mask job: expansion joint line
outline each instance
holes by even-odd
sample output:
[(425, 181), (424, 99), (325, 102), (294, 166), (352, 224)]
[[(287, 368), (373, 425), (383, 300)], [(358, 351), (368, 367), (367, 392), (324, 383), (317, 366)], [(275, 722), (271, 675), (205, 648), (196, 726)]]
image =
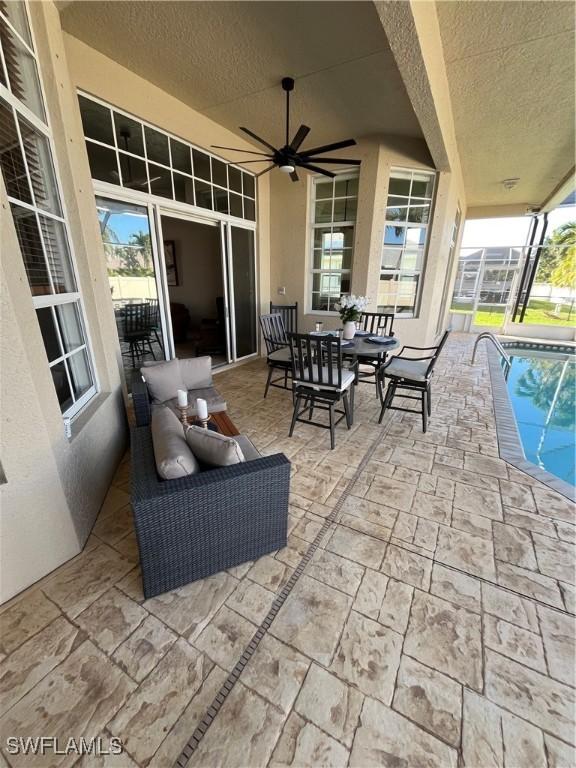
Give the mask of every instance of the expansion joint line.
[(268, 613), (245, 648), (241, 656), (216, 695), (206, 712), (174, 764), (175, 768), (185, 768), (239, 678), (244, 668), (254, 654), (260, 643), (306, 567), (317, 550), (330, 527), (335, 521), (346, 499), (370, 460), (374, 452), (386, 435), (392, 419), (391, 414), (386, 414), (384, 426), (368, 448), (356, 470), (339, 497), (332, 511), (326, 518), (320, 530), (286, 583), (276, 597)]

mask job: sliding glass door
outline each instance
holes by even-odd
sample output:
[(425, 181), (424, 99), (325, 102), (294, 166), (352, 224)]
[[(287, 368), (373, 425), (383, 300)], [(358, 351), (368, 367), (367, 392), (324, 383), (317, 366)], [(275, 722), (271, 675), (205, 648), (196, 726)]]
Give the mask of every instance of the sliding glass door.
[(166, 315), (157, 261), (149, 207), (97, 196), (96, 203), (106, 261), (110, 293), (113, 305), (126, 379), (129, 389), (132, 372), (141, 366), (143, 359), (164, 359), (167, 339), (165, 319)]
[(232, 359), (236, 361), (257, 353), (257, 295), (255, 245), (255, 234), (253, 230), (242, 227), (226, 224), (227, 231), (228, 303), (230, 327), (231, 351)]

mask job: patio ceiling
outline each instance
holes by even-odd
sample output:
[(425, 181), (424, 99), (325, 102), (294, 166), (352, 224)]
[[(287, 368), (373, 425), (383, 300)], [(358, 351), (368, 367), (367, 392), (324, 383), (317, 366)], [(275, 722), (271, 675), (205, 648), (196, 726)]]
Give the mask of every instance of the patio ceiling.
[(282, 142), (284, 127), (284, 96), (279, 87), (280, 78), (289, 74), (297, 79), (292, 105), (292, 131), (303, 121), (313, 129), (308, 141), (313, 146), (344, 137), (389, 134), (422, 137), (422, 133), (390, 51), (382, 26), (372, 3), (342, 2), (61, 2), (60, 6), (63, 29), (236, 133), (242, 124), (275, 143)]
[[(572, 2), (473, 2), (438, 2), (437, 7), (451, 95), (455, 126), (469, 206), (520, 204), (541, 205), (553, 192), (574, 166), (574, 7)], [(520, 178), (515, 190), (506, 191), (500, 183), (504, 178)]]

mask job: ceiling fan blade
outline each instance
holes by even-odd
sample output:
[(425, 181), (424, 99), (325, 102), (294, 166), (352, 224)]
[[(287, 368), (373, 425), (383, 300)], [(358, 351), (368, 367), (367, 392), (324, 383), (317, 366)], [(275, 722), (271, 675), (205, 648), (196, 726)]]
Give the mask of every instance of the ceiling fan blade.
[(294, 183), (299, 181), (299, 178), (295, 170), (291, 174), (290, 172), (290, 177)]
[(329, 144), (314, 148), (300, 153), (303, 156), (309, 157), (310, 156), (323, 153), (328, 151), (335, 150), (352, 146), (355, 146), (357, 142), (353, 139), (349, 139)]
[(311, 129), (307, 126), (302, 124), (298, 130), (289, 146), (292, 150), (297, 151), (307, 136)]
[(240, 127), (240, 131), (241, 130), (260, 143), (268, 148), (273, 152), (276, 152), (276, 148), (266, 141), (258, 136), (254, 133), (248, 129), (244, 127)]
[(297, 164), (301, 167), (321, 174), (329, 177), (334, 178), (336, 174), (326, 170), (314, 165), (307, 163), (301, 162)]
[(265, 153), (234, 148), (217, 145), (211, 145), (212, 148), (222, 149), (227, 150), (244, 153), (248, 153), (249, 154), (267, 156)]
[(256, 173), (256, 177), (259, 177), (267, 173), (277, 166), (274, 163), (267, 168), (257, 174)]
[(362, 161), (355, 159), (329, 158), (322, 157), (306, 157), (305, 160), (307, 161), (309, 160), (314, 162), (325, 163), (339, 164), (352, 165), (360, 165)]
[(273, 160), (273, 156), (263, 156), (263, 159), (254, 159), (242, 161), (233, 161), (225, 162), (226, 165), (241, 165), (251, 163), (260, 163), (267, 162)]

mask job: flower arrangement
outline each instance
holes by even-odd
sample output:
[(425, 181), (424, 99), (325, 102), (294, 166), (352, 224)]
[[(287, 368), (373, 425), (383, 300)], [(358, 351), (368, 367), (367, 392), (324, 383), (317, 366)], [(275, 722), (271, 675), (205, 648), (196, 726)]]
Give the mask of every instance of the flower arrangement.
[(340, 317), (343, 323), (357, 321), (368, 304), (370, 300), (366, 297), (362, 296), (356, 296), (352, 294), (350, 295), (342, 295), (339, 303), (335, 304), (335, 308), (339, 311)]

